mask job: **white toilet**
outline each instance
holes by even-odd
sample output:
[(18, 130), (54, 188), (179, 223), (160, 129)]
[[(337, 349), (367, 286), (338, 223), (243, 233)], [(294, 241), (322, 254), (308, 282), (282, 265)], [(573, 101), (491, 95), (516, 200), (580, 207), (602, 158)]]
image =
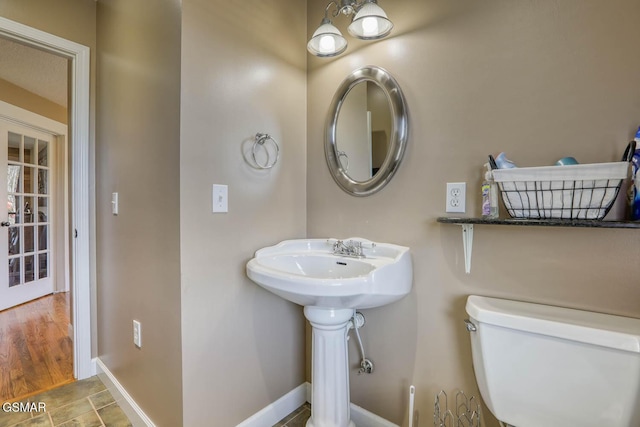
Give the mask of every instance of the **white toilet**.
[(469, 295), (465, 309), (470, 317), (466, 327), (470, 331), (474, 370), (481, 395), (489, 409), (501, 423), (517, 427), (640, 427), (640, 319), (636, 319), (543, 305)]

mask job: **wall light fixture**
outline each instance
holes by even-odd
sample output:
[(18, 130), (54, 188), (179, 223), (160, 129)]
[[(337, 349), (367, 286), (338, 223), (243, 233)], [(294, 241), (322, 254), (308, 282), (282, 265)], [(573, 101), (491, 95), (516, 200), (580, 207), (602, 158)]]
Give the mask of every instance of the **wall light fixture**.
[(335, 5), (335, 11), (331, 12), (331, 17), (334, 18), (341, 14), (348, 16), (354, 15), (347, 31), (354, 37), (365, 40), (373, 40), (382, 38), (388, 35), (393, 27), (393, 23), (388, 18), (383, 9), (377, 4), (377, 0), (340, 0), (340, 5), (332, 0), (325, 9), (325, 14), (320, 26), (314, 33), (307, 45), (308, 51), (317, 57), (330, 57), (339, 55), (347, 49), (347, 41), (329, 19), (330, 8)]

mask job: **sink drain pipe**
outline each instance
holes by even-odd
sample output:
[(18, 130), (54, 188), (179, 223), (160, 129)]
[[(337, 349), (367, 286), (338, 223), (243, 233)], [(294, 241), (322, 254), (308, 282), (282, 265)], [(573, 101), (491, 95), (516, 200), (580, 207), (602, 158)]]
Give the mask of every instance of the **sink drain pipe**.
[(370, 360), (366, 358), (364, 349), (361, 337), (359, 333), (359, 328), (365, 325), (365, 318), (363, 314), (359, 312), (355, 312), (355, 313), (351, 320), (349, 327), (353, 329), (354, 331), (359, 345), (361, 357), (360, 369), (358, 370), (358, 374), (362, 374), (365, 373), (369, 374), (373, 372), (373, 364)]

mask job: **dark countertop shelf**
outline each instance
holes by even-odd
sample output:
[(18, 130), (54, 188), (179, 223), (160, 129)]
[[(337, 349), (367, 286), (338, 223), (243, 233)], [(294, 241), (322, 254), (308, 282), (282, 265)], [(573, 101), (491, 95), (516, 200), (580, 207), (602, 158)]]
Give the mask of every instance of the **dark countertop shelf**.
[(556, 219), (514, 219), (510, 218), (504, 219), (491, 219), (477, 218), (455, 217), (438, 217), (437, 222), (445, 224), (456, 224), (460, 225), (465, 224), (500, 225), (531, 226), (562, 227), (605, 228), (623, 228), (640, 229), (640, 221), (614, 221), (592, 220)]

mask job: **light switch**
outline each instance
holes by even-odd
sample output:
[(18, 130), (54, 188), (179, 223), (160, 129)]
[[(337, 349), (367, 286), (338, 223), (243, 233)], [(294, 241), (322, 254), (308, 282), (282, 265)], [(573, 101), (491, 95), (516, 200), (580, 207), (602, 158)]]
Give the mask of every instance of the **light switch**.
[(226, 185), (213, 184), (212, 196), (213, 198), (213, 204), (212, 208), (213, 213), (224, 213), (228, 212), (228, 186)]
[(141, 348), (142, 341), (141, 338), (141, 325), (140, 321), (134, 319), (133, 322), (133, 341), (135, 346), (139, 348)]
[(117, 192), (113, 192), (112, 195), (112, 202), (111, 200), (112, 208), (112, 214), (114, 215), (118, 215), (118, 211), (119, 207), (118, 202), (118, 194)]

